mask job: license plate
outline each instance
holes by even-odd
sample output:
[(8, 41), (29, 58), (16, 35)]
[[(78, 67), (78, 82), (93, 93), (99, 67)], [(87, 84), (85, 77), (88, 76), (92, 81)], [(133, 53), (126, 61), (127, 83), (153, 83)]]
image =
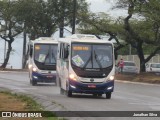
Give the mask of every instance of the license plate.
[(96, 85), (88, 85), (88, 88), (96, 88)]
[(47, 78), (53, 78), (53, 76), (47, 76)]

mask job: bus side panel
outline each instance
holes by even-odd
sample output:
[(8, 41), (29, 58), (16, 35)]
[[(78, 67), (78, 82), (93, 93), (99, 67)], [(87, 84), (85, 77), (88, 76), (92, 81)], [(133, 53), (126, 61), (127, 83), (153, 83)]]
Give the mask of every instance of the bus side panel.
[(65, 69), (64, 65), (64, 61), (62, 59), (58, 59), (57, 62), (57, 74), (60, 81), (60, 87), (65, 90), (66, 90), (66, 85), (65, 76), (65, 72), (64, 67)]

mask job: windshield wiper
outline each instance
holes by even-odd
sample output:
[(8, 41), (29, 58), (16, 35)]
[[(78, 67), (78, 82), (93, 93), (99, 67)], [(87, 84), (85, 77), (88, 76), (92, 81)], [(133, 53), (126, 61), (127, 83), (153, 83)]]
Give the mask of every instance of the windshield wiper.
[(43, 63), (44, 65), (46, 61), (48, 56), (49, 56), (49, 51), (48, 49), (47, 55), (46, 55)]
[(56, 65), (56, 58), (54, 53), (52, 51), (52, 55), (55, 61), (54, 65), (55, 63)]
[(94, 49), (94, 57), (96, 61), (98, 64), (98, 65), (102, 71), (102, 66), (100, 62), (97, 58), (97, 55)]
[(85, 64), (82, 69), (85, 69), (92, 57), (92, 52), (91, 50), (91, 54), (89, 58)]

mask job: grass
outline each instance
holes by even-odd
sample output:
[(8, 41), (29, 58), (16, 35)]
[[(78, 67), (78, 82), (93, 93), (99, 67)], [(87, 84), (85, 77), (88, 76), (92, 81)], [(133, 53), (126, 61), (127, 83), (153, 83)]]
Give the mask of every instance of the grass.
[(115, 76), (116, 80), (123, 80), (135, 82), (142, 82), (156, 84), (160, 84), (160, 75), (155, 73), (141, 73), (139, 74), (116, 74)]
[[(42, 117), (44, 113), (44, 110), (42, 106), (35, 101), (29, 97), (28, 96), (22, 95), (13, 94), (7, 91), (0, 91), (0, 111), (23, 111), (21, 112), (28, 111), (36, 111), (40, 112), (41, 111), (42, 113)], [(51, 117), (34, 118), (21, 118), (23, 120), (23, 119), (26, 120), (63, 120), (63, 118), (61, 119), (57, 118), (55, 114), (53, 114), (53, 112), (48, 111), (46, 112), (45, 110), (45, 116), (53, 116)], [(9, 118), (12, 120), (19, 120), (20, 118)], [(2, 120), (7, 120), (6, 118), (2, 118)]]

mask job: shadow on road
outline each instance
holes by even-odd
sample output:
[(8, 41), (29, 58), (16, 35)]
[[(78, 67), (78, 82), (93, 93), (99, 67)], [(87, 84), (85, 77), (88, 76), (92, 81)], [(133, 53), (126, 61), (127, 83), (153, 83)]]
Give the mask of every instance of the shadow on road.
[(94, 99), (92, 98), (97, 99), (107, 99), (105, 97), (101, 96), (97, 96), (90, 94), (74, 94), (73, 93), (72, 98), (79, 98), (77, 99), (82, 98), (83, 98)]
[(38, 87), (45, 86), (43, 87), (47, 86), (45, 87), (52, 86), (56, 86), (54, 87), (58, 86), (54, 83), (39, 83), (35, 86), (40, 86)]

